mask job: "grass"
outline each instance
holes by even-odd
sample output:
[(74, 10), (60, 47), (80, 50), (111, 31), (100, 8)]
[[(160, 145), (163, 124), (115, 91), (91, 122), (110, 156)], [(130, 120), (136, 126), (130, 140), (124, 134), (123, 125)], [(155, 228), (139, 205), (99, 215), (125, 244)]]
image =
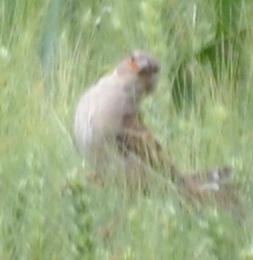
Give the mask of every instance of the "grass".
[[(252, 184), (253, 110), (252, 71), (253, 66), (252, 47), (252, 19), (250, 5), (241, 12), (242, 24), (248, 32), (243, 47), (245, 63), (243, 78), (238, 82), (224, 70), (216, 81), (208, 65), (195, 64), (196, 107), (179, 112), (175, 110), (171, 94), (173, 72), (183, 55), (190, 56), (214, 35), (215, 15), (211, 2), (150, 0), (142, 1), (73, 1), (73, 6), (62, 1), (54, 5), (47, 1), (38, 2), (30, 1), (1, 0), (0, 5), (0, 123), (0, 259), (139, 259), (237, 259), (253, 259), (251, 218)], [(241, 223), (214, 208), (205, 213), (185, 210), (179, 206), (174, 194), (156, 194), (147, 198), (140, 197), (129, 208), (123, 192), (114, 187), (102, 190), (86, 184), (83, 177), (86, 169), (72, 142), (72, 125), (74, 109), (80, 94), (98, 77), (112, 68), (121, 57), (136, 47), (141, 47), (152, 51), (160, 58), (162, 66), (161, 78), (158, 91), (144, 103), (146, 122), (182, 169), (187, 172), (208, 169), (225, 163), (233, 165), (236, 171), (235, 182), (240, 184), (239, 193), (245, 203), (246, 219)], [(111, 239), (106, 242), (98, 236), (98, 228), (109, 221), (122, 207), (127, 209), (125, 218)], [(51, 19), (51, 13), (58, 13), (57, 20)], [(71, 188), (64, 187), (70, 180)], [(197, 19), (194, 11), (197, 6)], [(233, 59), (229, 64), (233, 67)]]

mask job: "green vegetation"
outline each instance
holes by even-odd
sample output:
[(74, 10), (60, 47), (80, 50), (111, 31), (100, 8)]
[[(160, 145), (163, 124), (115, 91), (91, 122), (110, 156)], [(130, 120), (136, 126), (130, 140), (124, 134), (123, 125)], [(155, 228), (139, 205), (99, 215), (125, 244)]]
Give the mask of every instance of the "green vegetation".
[[(237, 0), (190, 1), (180, 0), (127, 0), (91, 0), (87, 1), (75, 0), (36, 1), (32, 0), (0, 0), (0, 217), (0, 259), (49, 260), (95, 259), (154, 260), (166, 259), (244, 260), (253, 259), (252, 193), (253, 177), (253, 90), (252, 86), (253, 72), (253, 10), (251, 1)], [(114, 187), (102, 189), (86, 183), (84, 177), (86, 169), (74, 146), (72, 139), (72, 122), (75, 105), (81, 93), (98, 77), (112, 68), (118, 60), (135, 48), (142, 48), (152, 51), (160, 58), (162, 66), (161, 79), (157, 92), (145, 102), (145, 120), (183, 171), (206, 170), (218, 165), (232, 164), (236, 172), (234, 180), (239, 185), (238, 192), (245, 205), (245, 219), (240, 222), (232, 216), (213, 208), (203, 211), (189, 211), (179, 206), (177, 197), (173, 194), (155, 194), (149, 197), (140, 197), (129, 206), (123, 192)], [(110, 239), (102, 239), (99, 235), (99, 228), (109, 222), (122, 207), (127, 210), (124, 218)], [(173, 96), (173, 88), (178, 87), (176, 78), (183, 76), (182, 71), (190, 70), (190, 78), (186, 78), (191, 86), (190, 95)]]

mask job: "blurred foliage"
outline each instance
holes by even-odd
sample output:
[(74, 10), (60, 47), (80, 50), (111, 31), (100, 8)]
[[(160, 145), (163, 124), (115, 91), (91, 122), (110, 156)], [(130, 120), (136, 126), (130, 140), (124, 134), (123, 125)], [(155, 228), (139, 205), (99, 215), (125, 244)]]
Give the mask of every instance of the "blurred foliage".
[(72, 181), (70, 180), (63, 189), (63, 196), (69, 201), (72, 206), (71, 214), (73, 219), (72, 222), (73, 224), (69, 226), (68, 231), (69, 229), (69, 241), (73, 246), (74, 255), (73, 259), (78, 259), (91, 260), (95, 258), (95, 249), (92, 236), (92, 229), (93, 223), (91, 214), (89, 209), (91, 206), (90, 199), (88, 195), (85, 191), (85, 187), (80, 183), (76, 181)]
[(189, 111), (192, 105), (197, 105), (196, 100), (195, 76), (196, 70), (193, 64), (197, 62), (201, 62), (198, 64), (210, 64), (215, 79), (219, 81), (222, 75), (226, 74), (231, 81), (231, 87), (236, 88), (236, 87), (244, 69), (245, 64), (242, 61), (244, 46), (244, 40), (246, 33), (246, 29), (241, 26), (241, 16), (243, 12), (244, 1), (238, 0), (216, 0), (214, 5), (216, 25), (214, 38), (198, 49), (190, 58), (186, 57), (179, 65), (173, 85), (172, 93), (174, 102), (177, 109), (184, 109)]

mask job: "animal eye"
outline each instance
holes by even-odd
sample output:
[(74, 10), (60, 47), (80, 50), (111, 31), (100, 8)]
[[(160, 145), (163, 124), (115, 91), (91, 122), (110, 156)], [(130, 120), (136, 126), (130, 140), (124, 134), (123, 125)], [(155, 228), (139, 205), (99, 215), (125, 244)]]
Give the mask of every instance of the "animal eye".
[(138, 67), (138, 64), (137, 64), (134, 56), (131, 56), (128, 61), (128, 65), (133, 69), (136, 70), (140, 69)]
[(130, 57), (131, 62), (135, 62), (135, 57), (133, 56)]

